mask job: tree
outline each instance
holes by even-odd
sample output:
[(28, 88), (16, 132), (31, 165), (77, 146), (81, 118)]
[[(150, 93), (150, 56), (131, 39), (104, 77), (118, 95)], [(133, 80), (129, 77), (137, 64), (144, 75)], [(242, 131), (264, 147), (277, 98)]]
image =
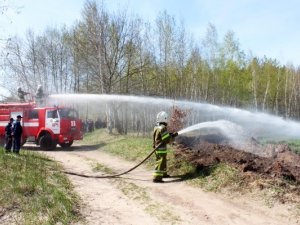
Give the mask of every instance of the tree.
[(176, 24), (174, 18), (167, 14), (166, 10), (164, 12), (159, 14), (156, 20), (157, 31), (158, 57), (158, 66), (159, 70), (157, 76), (158, 74), (158, 81), (159, 81), (158, 85), (163, 96), (170, 96), (171, 92), (170, 91), (170, 76), (171, 76), (170, 72), (171, 66), (173, 63), (173, 54), (174, 48), (173, 48), (175, 41), (175, 26)]
[(227, 104), (235, 106), (239, 105), (239, 100), (237, 99), (242, 97), (245, 87), (239, 85), (244, 82), (243, 79), (243, 68), (245, 67), (244, 54), (240, 49), (238, 40), (236, 40), (232, 31), (228, 31), (225, 35), (222, 43), (220, 49), (220, 58), (219, 65), (220, 75), (219, 81), (222, 88), (222, 95), (217, 97), (222, 99), (221, 104)]
[(211, 101), (214, 103), (216, 100), (216, 95), (217, 97), (219, 91), (218, 86), (218, 82), (217, 67), (219, 55), (219, 49), (218, 36), (217, 31), (214, 25), (210, 24), (209, 23), (206, 33), (206, 35), (202, 43), (204, 56), (208, 70), (206, 70), (207, 74), (207, 80), (206, 85), (205, 96), (204, 100), (207, 101)]

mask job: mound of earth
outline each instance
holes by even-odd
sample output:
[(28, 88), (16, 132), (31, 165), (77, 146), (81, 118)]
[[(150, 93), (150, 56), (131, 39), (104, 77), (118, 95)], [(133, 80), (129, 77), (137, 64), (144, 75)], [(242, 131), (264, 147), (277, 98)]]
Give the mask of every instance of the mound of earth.
[(300, 159), (300, 155), (292, 152), (288, 145), (282, 144), (275, 145), (271, 144), (263, 146), (254, 140), (250, 141), (244, 149), (233, 147), (226, 142), (228, 141), (223, 139), (225, 138), (206, 135), (208, 136), (195, 138), (184, 136), (178, 137), (177, 142), (179, 145), (179, 150), (175, 153), (180, 157), (182, 157), (187, 160), (200, 169), (204, 167), (210, 166), (220, 162), (228, 163), (240, 168), (243, 172), (250, 171), (258, 173), (266, 176), (277, 177), (282, 177), (290, 179), (300, 183), (300, 169), (299, 165)]

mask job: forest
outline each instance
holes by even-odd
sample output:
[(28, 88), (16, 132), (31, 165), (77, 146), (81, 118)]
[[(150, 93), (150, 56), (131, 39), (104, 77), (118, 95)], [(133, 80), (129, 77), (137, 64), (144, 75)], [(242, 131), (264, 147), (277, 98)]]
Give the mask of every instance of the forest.
[(29, 29), (24, 38), (12, 37), (7, 41), (3, 55), (5, 55), (2, 67), (5, 72), (5, 87), (9, 89), (15, 98), (17, 86), (24, 90), (33, 93), (38, 85), (42, 85), (47, 94), (66, 93), (118, 94), (147, 96), (189, 100), (249, 109), (256, 111), (267, 112), (287, 118), (300, 119), (300, 69), (291, 64), (283, 65), (277, 60), (269, 57), (258, 58), (249, 51), (242, 50), (238, 40), (233, 31), (229, 30), (223, 37), (219, 37), (216, 27), (212, 24), (207, 25), (206, 32), (201, 39), (188, 32), (183, 21), (179, 21), (166, 11), (158, 13), (155, 21), (149, 22), (137, 15), (130, 15), (126, 9), (115, 12), (109, 12), (103, 3), (92, 0), (86, 2), (82, 10), (81, 18), (70, 27), (49, 27), (41, 33), (37, 34)]

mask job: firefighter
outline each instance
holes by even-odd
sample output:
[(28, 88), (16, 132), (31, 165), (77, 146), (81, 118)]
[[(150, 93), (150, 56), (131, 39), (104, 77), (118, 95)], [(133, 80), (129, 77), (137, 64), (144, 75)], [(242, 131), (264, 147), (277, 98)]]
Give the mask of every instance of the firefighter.
[(8, 123), (5, 128), (5, 151), (7, 152), (11, 152), (12, 144), (12, 127), (14, 119), (12, 118), (11, 117)]
[(35, 94), (36, 102), (39, 104), (37, 105), (42, 105), (43, 103), (44, 94), (43, 90), (42, 85), (39, 85)]
[(174, 139), (178, 134), (179, 133), (169, 133), (167, 130), (168, 115), (166, 112), (162, 111), (157, 114), (157, 124), (154, 128), (153, 139), (153, 148), (157, 148), (156, 152), (156, 161), (155, 170), (153, 176), (153, 182), (158, 183), (163, 183), (163, 178), (170, 177), (167, 173), (167, 144), (173, 141)]
[(28, 95), (30, 93), (23, 91), (21, 87), (18, 87), (17, 92), (18, 90), (18, 95), (19, 99), (21, 102), (25, 102), (25, 95)]
[(13, 152), (17, 154), (19, 154), (20, 149), (21, 145), (21, 140), (23, 129), (21, 125), (21, 119), (24, 118), (20, 115), (18, 115), (15, 124), (14, 122), (13, 130), (13, 134), (12, 132), (13, 138)]

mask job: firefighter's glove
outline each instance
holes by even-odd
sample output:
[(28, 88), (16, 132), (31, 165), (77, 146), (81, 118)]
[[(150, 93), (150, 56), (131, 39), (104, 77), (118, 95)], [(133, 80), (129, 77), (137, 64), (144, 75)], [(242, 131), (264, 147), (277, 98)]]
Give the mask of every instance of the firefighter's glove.
[(176, 133), (170, 133), (171, 137), (174, 138), (177, 136), (178, 136), (178, 132), (174, 132)]

